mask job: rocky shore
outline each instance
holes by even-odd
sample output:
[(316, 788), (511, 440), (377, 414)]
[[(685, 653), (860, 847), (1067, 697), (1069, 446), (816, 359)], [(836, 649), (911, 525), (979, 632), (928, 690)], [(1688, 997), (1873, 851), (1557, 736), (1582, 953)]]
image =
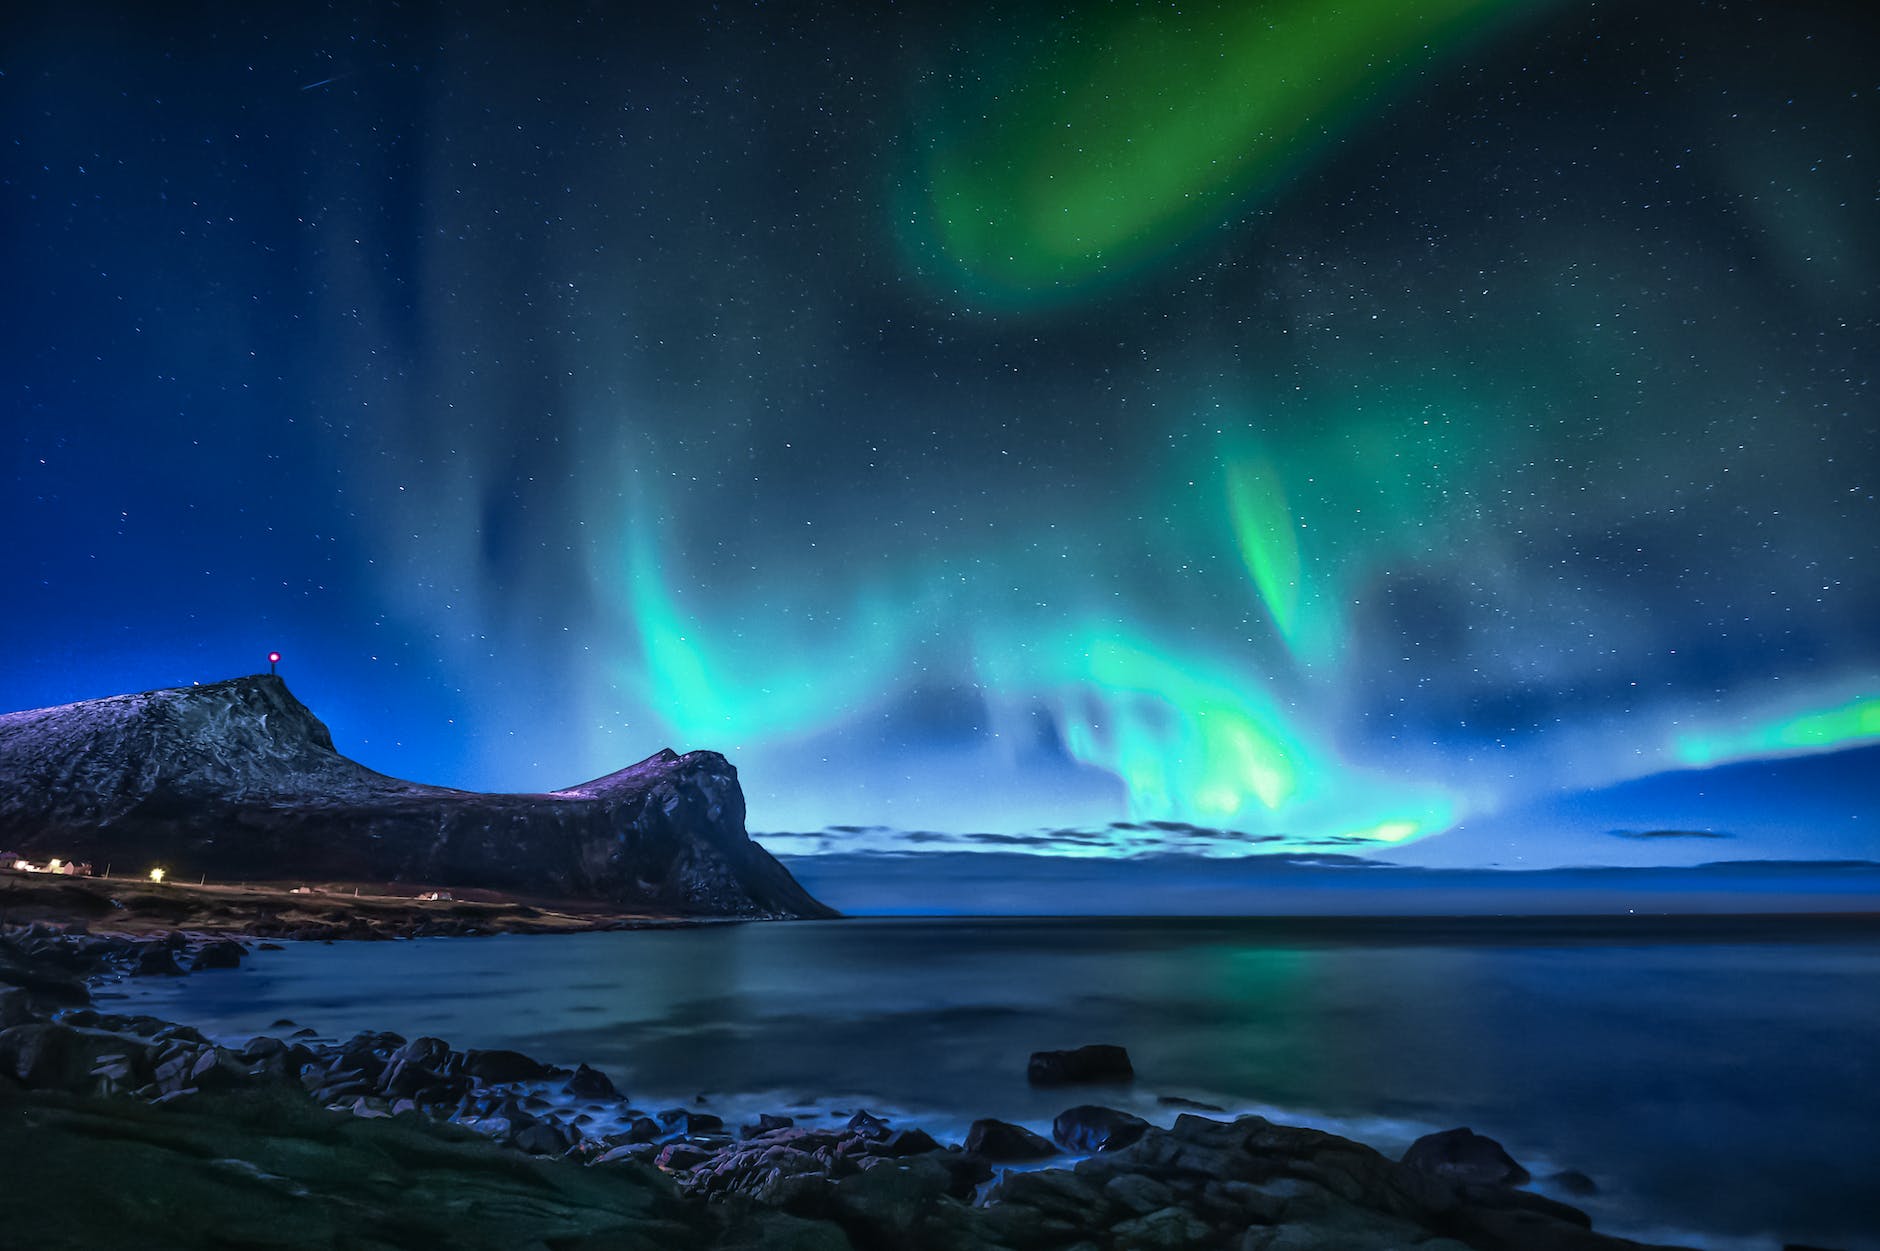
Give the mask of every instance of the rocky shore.
[[(372, 1033), (325, 1041), (288, 1021), (236, 1048), (215, 1043), (187, 1025), (92, 1007), (91, 986), (104, 979), (226, 969), (250, 957), (247, 946), (226, 936), (171, 933), (132, 936), (43, 923), (0, 931), (0, 1142), (17, 1192), (60, 1196), (19, 1214), (11, 1233), (38, 1247), (254, 1245), (300, 1247), (797, 1248), (806, 1251), (996, 1248), (1083, 1251), (1194, 1247), (1255, 1251), (1419, 1247), (1437, 1251), (1613, 1251), (1642, 1245), (1596, 1234), (1580, 1211), (1522, 1188), (1527, 1173), (1491, 1140), (1462, 1129), (1422, 1140), (1400, 1161), (1335, 1135), (1244, 1116), (1230, 1121), (1183, 1113), (1166, 1129), (1068, 1093), (1050, 1140), (1020, 1126), (981, 1120), (959, 1145), (858, 1109), (836, 1125), (800, 1126), (777, 1114), (729, 1126), (706, 1105), (640, 1109), (600, 1071), (558, 1068), (512, 1051), (460, 1050), (441, 1040)], [(1053, 1085), (1094, 1068), (1111, 1077), (1127, 1058), (1104, 1050), (1045, 1058), (1033, 1066)]]

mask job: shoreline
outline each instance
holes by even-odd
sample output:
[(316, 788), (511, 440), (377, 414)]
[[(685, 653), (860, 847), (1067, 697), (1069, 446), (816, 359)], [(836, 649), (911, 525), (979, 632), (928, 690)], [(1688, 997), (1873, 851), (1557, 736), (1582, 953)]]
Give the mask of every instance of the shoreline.
[[(1357, 1249), (1418, 1241), (1436, 1251), (1546, 1247), (1567, 1251), (1614, 1251), (1646, 1245), (1593, 1233), (1583, 1212), (1512, 1182), (1497, 1144), (1489, 1157), (1414, 1168), (1341, 1136), (1246, 1116), (1223, 1121), (1184, 1110), (1167, 1129), (1082, 1099), (1101, 1098), (1101, 1087), (1066, 1086), (1052, 1141), (1007, 1122), (977, 1121), (962, 1144), (942, 1143), (914, 1124), (892, 1124), (861, 1107), (841, 1124), (798, 1125), (781, 1113), (730, 1126), (703, 1104), (641, 1110), (591, 1068), (558, 1069), (514, 1052), (455, 1050), (445, 1041), (368, 1032), (330, 1042), (285, 1027), (230, 1049), (187, 1025), (89, 1007), (92, 987), (123, 977), (240, 966), (248, 953), (224, 934), (104, 935), (44, 923), (0, 932), (0, 983), (38, 983), (0, 996), (0, 1076), (10, 1101), (39, 1110), (41, 1128), (69, 1117), (137, 1118), (134, 1140), (146, 1142), (173, 1116), (194, 1135), (207, 1123), (247, 1132), (260, 1110), (317, 1138), (339, 1126), (373, 1144), (417, 1134), (436, 1149), (468, 1153), (452, 1168), (469, 1178), (493, 1151), (559, 1177), (601, 1174), (635, 1195), (651, 1190), (685, 1217), (649, 1245), (889, 1248), (1230, 1247), (1237, 1251), (1334, 1246)], [(57, 1157), (59, 1130), (33, 1149)]]
[(261, 940), (372, 941), (422, 937), (472, 937), (496, 934), (556, 934), (720, 924), (762, 918), (697, 916), (679, 913), (622, 911), (603, 902), (513, 895), (487, 890), (442, 891), (444, 898), (421, 898), (431, 887), (416, 884), (271, 882), (197, 884), (118, 877), (78, 876), (0, 869), (0, 927), (43, 922), (138, 938), (188, 932)]

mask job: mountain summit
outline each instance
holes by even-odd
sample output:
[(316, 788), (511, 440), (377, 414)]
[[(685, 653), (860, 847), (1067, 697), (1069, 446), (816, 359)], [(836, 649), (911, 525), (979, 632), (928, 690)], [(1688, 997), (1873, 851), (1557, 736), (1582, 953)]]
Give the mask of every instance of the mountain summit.
[(719, 753), (664, 751), (606, 777), (560, 791), (536, 794), (488, 794), (424, 785), (379, 774), (338, 753), (327, 728), (275, 675), (254, 675), (206, 685), (158, 690), (0, 715), (0, 847), (124, 867), (161, 863), (180, 879), (385, 881), (476, 887), (700, 915), (814, 917), (834, 916), (746, 833), (744, 800), (734, 767)]

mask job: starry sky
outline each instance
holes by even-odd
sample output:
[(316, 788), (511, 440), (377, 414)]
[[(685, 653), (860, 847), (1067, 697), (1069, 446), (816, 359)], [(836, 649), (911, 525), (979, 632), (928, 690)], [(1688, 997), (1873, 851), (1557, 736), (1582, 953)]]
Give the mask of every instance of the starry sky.
[(1, 706), (26, 707), (255, 671), (269, 649), (348, 754), (391, 774), (480, 789), (552, 789), (612, 770), (664, 746), (723, 750), (742, 771), (753, 827), (795, 852), (992, 847), (1091, 856), (1329, 849), (1459, 866), (1873, 856), (1880, 795), (1880, 412), (1876, 412), (1880, 17), (1865, 3), (1265, 0), (1184, 5), (930, 6), (18, 6), (0, 16), (1, 343)]

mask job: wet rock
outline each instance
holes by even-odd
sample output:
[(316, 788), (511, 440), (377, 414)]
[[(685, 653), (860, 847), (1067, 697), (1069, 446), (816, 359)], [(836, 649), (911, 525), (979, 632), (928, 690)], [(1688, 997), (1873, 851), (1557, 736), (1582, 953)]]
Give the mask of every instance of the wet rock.
[(1162, 1096), (1157, 1098), (1157, 1105), (1199, 1112), (1222, 1113), (1226, 1110), (1220, 1106), (1177, 1096)]
[(236, 1053), (213, 1047), (203, 1052), (191, 1069), (187, 1084), (208, 1092), (226, 1091), (243, 1085), (249, 1077), (246, 1070)]
[(573, 1075), (564, 1087), (564, 1093), (583, 1099), (618, 1099), (619, 1095), (612, 1081), (603, 1073), (583, 1063), (579, 1065)]
[(905, 1128), (892, 1132), (871, 1146), (869, 1153), (890, 1158), (900, 1158), (940, 1150), (942, 1146), (925, 1131), (918, 1128)]
[(192, 960), (191, 969), (197, 971), (239, 968), (247, 953), (245, 949), (239, 942), (224, 939), (210, 941), (199, 948)]
[(741, 1126), (741, 1134), (746, 1140), (795, 1126), (793, 1117), (764, 1113), (759, 1115), (756, 1122)]
[(1095, 1183), (1076, 1173), (1062, 1169), (1031, 1172), (1009, 1172), (998, 1181), (988, 1196), (991, 1206), (1008, 1208), (1013, 1215), (1029, 1210), (1031, 1217), (1019, 1223), (1029, 1239), (1043, 1238), (1063, 1241), (1105, 1225), (1122, 1211), (1108, 1200)]
[(156, 1030), (152, 1037), (152, 1041), (157, 1043), (180, 1041), (198, 1045), (208, 1045), (209, 1040), (192, 1026), (178, 1024), (167, 1024)]
[(552, 1075), (550, 1067), (516, 1051), (497, 1049), (493, 1050), (473, 1050), (466, 1053), (462, 1070), (471, 1077), (483, 1082), (504, 1083), (542, 1080)]
[(715, 1115), (682, 1108), (673, 1108), (658, 1112), (658, 1120), (665, 1132), (691, 1136), (716, 1133), (724, 1129), (723, 1119)]
[(964, 1149), (993, 1162), (1018, 1162), (1047, 1158), (1058, 1153), (1058, 1148), (1046, 1138), (1022, 1126), (995, 1119), (987, 1118), (973, 1122), (965, 1139)]
[(130, 970), (131, 976), (183, 976), (184, 970), (177, 964), (174, 954), (170, 948), (162, 944), (150, 943), (140, 949)]
[(712, 1152), (706, 1149), (687, 1142), (680, 1141), (668, 1144), (661, 1149), (656, 1158), (656, 1163), (660, 1168), (670, 1171), (682, 1171), (696, 1166), (711, 1158)]
[(1128, 1113), (1096, 1105), (1081, 1105), (1067, 1110), (1054, 1119), (1053, 1138), (1069, 1150), (1084, 1152), (1107, 1152), (1126, 1147), (1141, 1138), (1149, 1126), (1147, 1121)]
[(520, 1128), (510, 1140), (510, 1145), (530, 1154), (541, 1155), (562, 1155), (569, 1147), (574, 1139), (561, 1129), (547, 1122), (537, 1121)]
[(1416, 1140), (1402, 1157), (1402, 1163), (1419, 1171), (1461, 1183), (1518, 1185), (1528, 1182), (1531, 1175), (1494, 1140), (1463, 1127), (1426, 1135)]
[(626, 1144), (640, 1144), (651, 1143), (664, 1134), (661, 1126), (651, 1118), (642, 1116), (634, 1119), (619, 1141)]
[(847, 1123), (847, 1131), (864, 1139), (883, 1139), (890, 1133), (888, 1122), (872, 1114), (863, 1108), (851, 1116)]
[(1027, 1075), (1029, 1084), (1043, 1086), (1090, 1083), (1124, 1083), (1134, 1081), (1134, 1071), (1126, 1051), (1122, 1046), (1099, 1044), (1080, 1047), (1073, 1050), (1045, 1051), (1033, 1053), (1029, 1061)]

